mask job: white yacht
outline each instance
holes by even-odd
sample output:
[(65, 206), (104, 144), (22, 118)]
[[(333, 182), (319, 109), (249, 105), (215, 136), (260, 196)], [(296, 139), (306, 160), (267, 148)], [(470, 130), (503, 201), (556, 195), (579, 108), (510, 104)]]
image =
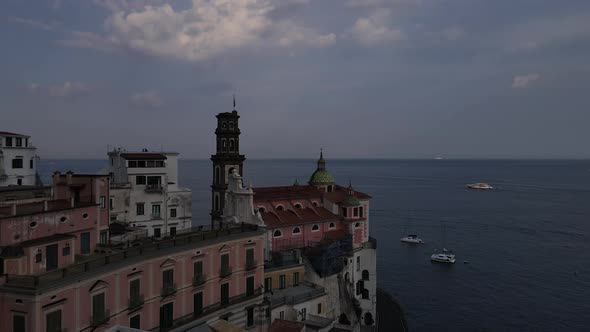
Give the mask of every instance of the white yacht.
[(456, 260), (455, 259), (455, 255), (451, 252), (444, 248), (442, 253), (438, 253), (431, 255), (431, 261), (436, 262), (451, 264), (454, 264)]
[(490, 185), (486, 183), (474, 183), (472, 184), (467, 184), (467, 188), (471, 189), (484, 190), (489, 190), (494, 188)]
[(401, 242), (403, 242), (415, 244), (420, 244), (424, 243), (422, 239), (418, 238), (417, 235), (412, 234), (410, 235), (409, 235), (400, 239)]

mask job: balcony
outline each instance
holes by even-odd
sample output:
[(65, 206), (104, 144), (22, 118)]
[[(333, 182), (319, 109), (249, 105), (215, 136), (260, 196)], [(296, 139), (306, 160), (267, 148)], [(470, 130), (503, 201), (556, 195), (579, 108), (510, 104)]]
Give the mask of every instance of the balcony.
[(101, 325), (104, 324), (109, 321), (110, 317), (110, 309), (109, 311), (108, 309), (95, 315), (92, 315), (90, 320), (91, 324), (92, 327), (96, 327)]
[(245, 265), (245, 269), (249, 271), (257, 268), (257, 262), (254, 258), (253, 260), (247, 260)]
[(232, 268), (227, 266), (225, 267), (221, 267), (220, 270), (219, 274), (220, 278), (224, 278), (232, 274)]
[(175, 293), (177, 289), (177, 287), (176, 283), (172, 283), (174, 284), (164, 284), (161, 290), (161, 296), (164, 297), (171, 295)]
[(206, 282), (206, 278), (204, 274), (199, 274), (194, 276), (193, 277), (192, 282), (193, 286), (198, 286), (202, 285)]
[(162, 219), (161, 214), (159, 213), (152, 213), (151, 215), (151, 219), (153, 220), (157, 220)]
[(145, 192), (148, 193), (160, 193), (160, 195), (163, 191), (163, 188), (161, 184), (147, 184), (145, 187)]
[(141, 307), (144, 303), (144, 295), (142, 294), (138, 295), (134, 295), (129, 298), (128, 303), (128, 309), (130, 310)]

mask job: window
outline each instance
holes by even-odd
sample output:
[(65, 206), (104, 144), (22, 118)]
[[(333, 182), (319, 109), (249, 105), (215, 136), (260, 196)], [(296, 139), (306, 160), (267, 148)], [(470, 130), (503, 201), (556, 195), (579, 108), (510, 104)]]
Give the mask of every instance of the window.
[(222, 254), (220, 257), (220, 275), (222, 276), (226, 276), (228, 273), (229, 275), (229, 254)]
[(359, 217), (362, 218), (364, 217), (364, 210), (363, 206), (360, 206), (359, 209)]
[(175, 208), (171, 208), (170, 211), (170, 217), (172, 218), (176, 218), (177, 216), (177, 209)]
[(320, 314), (322, 313), (322, 305), (323, 304), (319, 303), (317, 305), (317, 313)]
[(106, 245), (108, 241), (108, 233), (105, 229), (104, 231), (101, 231), (99, 237), (99, 243), (103, 245)]
[(327, 192), (332, 192), (333, 190), (332, 184), (331, 186), (330, 184), (327, 188)]
[(247, 318), (246, 327), (252, 327), (254, 324), (254, 308), (252, 307), (247, 309)]
[(12, 160), (12, 168), (15, 169), (22, 169), (23, 167), (23, 161), (22, 157), (20, 158), (16, 158)]
[(284, 275), (280, 275), (279, 278), (279, 289), (285, 289), (286, 287), (286, 276)]
[(222, 151), (225, 151), (227, 147), (227, 143), (226, 139), (222, 139)]
[(273, 235), (273, 237), (281, 237), (282, 235), (281, 231), (280, 230), (276, 230)]
[(92, 296), (92, 321), (94, 324), (98, 324), (104, 321), (107, 317), (106, 318), (105, 301), (105, 292)]
[(315, 201), (312, 203), (314, 207), (318, 207), (319, 205), (317, 201)]
[(369, 271), (367, 270), (363, 270), (362, 273), (362, 279), (368, 281), (369, 279)]
[(217, 165), (217, 167), (215, 167), (215, 182), (216, 184), (220, 184), (221, 180), (220, 175), (220, 169)]
[(342, 208), (342, 215), (345, 217), (347, 217), (347, 208)]
[(280, 311), (279, 314), (279, 318), (282, 320), (284, 320), (284, 311)]
[(155, 161), (155, 167), (160, 167), (158, 168), (164, 167), (164, 161), (162, 160), (159, 160)]
[(306, 308), (302, 308), (300, 313), (301, 315), (301, 319), (302, 321), (306, 320)]
[(143, 203), (136, 203), (136, 215), (141, 216), (139, 215), (144, 215), (144, 208), (145, 204)]
[(220, 285), (220, 296), (221, 296), (220, 300), (222, 305), (226, 305), (229, 304), (229, 283), (225, 283)]
[(229, 151), (232, 152), (234, 151), (234, 141), (235, 140), (231, 139), (229, 141)]
[(358, 217), (358, 207), (355, 207), (353, 210), (353, 215), (354, 217)]
[(265, 277), (264, 286), (265, 292), (271, 292), (272, 290), (272, 277), (267, 277), (266, 279)]
[(252, 276), (246, 278), (246, 296), (250, 296), (254, 295), (254, 276)]
[(35, 255), (35, 262), (37, 263), (41, 263), (42, 261), (42, 253), (40, 249), (38, 249)]
[(22, 147), (22, 138), (18, 137), (15, 139), (16, 143), (16, 147)]
[(22, 184), (22, 178), (18, 178), (17, 181), (17, 185), (21, 186)]
[(129, 306), (134, 308), (137, 306), (131, 304), (138, 304), (138, 302), (137, 302), (140, 298), (140, 279), (138, 278), (134, 279), (129, 282), (129, 294), (130, 304)]
[(355, 228), (359, 228), (360, 227), (360, 223), (356, 222), (358, 223), (355, 223)]
[(301, 232), (300, 228), (299, 227), (295, 227), (292, 232), (292, 234), (300, 234)]
[(58, 332), (62, 331), (62, 327), (61, 310), (57, 310), (46, 314), (46, 332)]
[(356, 270), (359, 271), (360, 271), (360, 263), (361, 257), (359, 256), (357, 256), (356, 261)]
[(329, 225), (329, 227), (330, 229), (335, 228), (335, 225), (332, 221)]
[(302, 205), (298, 203), (297, 202), (294, 206), (296, 207), (294, 208), (301, 209), (302, 209)]
[(203, 311), (203, 294), (202, 292), (198, 292), (193, 295), (193, 313), (194, 315), (198, 315), (202, 313)]
[(220, 204), (219, 203), (219, 197), (216, 193), (214, 201), (214, 209), (215, 211), (219, 211)]
[(177, 231), (176, 227), (170, 227), (170, 236), (175, 236), (176, 234), (176, 229)]
[(173, 269), (170, 269), (162, 271), (162, 281), (163, 293), (164, 295), (168, 295), (174, 292), (175, 291), (174, 278), (174, 271)]
[(152, 218), (155, 219), (160, 219), (160, 205), (158, 204), (152, 204)]
[(67, 246), (63, 248), (62, 249), (62, 256), (69, 256), (70, 254), (70, 248), (71, 247)]
[(28, 142), (28, 138), (25, 138), (25, 141), (24, 146), (27, 147), (29, 146)]
[(312, 232), (319, 231), (319, 226), (316, 224), (315, 223), (312, 227)]
[(157, 238), (161, 236), (161, 230), (158, 226), (158, 228), (154, 228), (154, 237), (158, 237)]
[(146, 166), (146, 162), (144, 161), (139, 160), (141, 161), (137, 161), (137, 167), (140, 168), (145, 168)]
[(173, 302), (170, 302), (160, 307), (160, 329), (165, 330), (172, 327), (173, 325), (173, 310), (174, 312)]
[(137, 161), (131, 160), (132, 161), (128, 161), (128, 167), (131, 168), (136, 168), (137, 166)]
[(7, 147), (11, 147), (13, 146), (13, 142), (12, 137), (6, 137), (5, 142)]
[(254, 253), (254, 249), (252, 248), (250, 248), (246, 250), (246, 269), (251, 269), (255, 267)]
[(33, 169), (34, 167), (34, 160), (32, 157), (30, 160), (29, 167), (30, 165), (30, 169)]
[(140, 315), (136, 315), (130, 318), (130, 328), (140, 329), (141, 328), (140, 324), (141, 318), (140, 320)]
[(154, 188), (160, 188), (161, 186), (161, 177), (159, 176), (147, 176), (146, 181), (147, 181), (147, 185)]
[(276, 208), (276, 210), (281, 211), (285, 210), (283, 209), (285, 208), (281, 205), (278, 205)]
[(113, 200), (111, 197), (109, 200), (109, 204), (110, 210), (113, 210), (114, 209)]
[(258, 210), (260, 213), (266, 212), (266, 209), (263, 207), (259, 207)]
[(106, 197), (104, 196), (100, 196), (100, 205), (101, 209), (105, 209), (106, 207)]
[(26, 316), (20, 315), (13, 315), (13, 332), (26, 332), (25, 317)]
[(136, 176), (136, 185), (145, 185), (146, 183), (146, 176)]
[(299, 284), (299, 272), (294, 272), (293, 275), (293, 286), (298, 286)]
[(146, 164), (147, 168), (154, 168), (155, 166), (155, 161), (151, 160), (147, 160), (149, 161), (146, 161)]

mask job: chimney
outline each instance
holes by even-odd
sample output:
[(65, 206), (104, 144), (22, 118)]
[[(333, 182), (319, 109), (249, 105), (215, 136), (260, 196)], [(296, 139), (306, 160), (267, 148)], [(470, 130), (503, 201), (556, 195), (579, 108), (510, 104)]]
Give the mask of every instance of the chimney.
[(67, 185), (72, 185), (72, 177), (73, 173), (71, 170), (66, 173), (66, 181)]

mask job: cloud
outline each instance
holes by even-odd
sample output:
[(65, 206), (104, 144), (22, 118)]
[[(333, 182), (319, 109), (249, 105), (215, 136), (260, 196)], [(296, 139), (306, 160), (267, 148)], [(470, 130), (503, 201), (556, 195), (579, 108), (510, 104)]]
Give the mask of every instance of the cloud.
[(526, 88), (533, 82), (539, 79), (540, 75), (536, 73), (530, 73), (532, 74), (514, 76), (512, 84), (512, 88)]
[(57, 22), (50, 22), (50, 23), (39, 21), (24, 18), (14, 17), (9, 17), (8, 20), (15, 23), (26, 25), (33, 28), (44, 30), (52, 30), (57, 26)]
[(160, 97), (158, 93), (154, 91), (148, 91), (146, 92), (140, 92), (134, 93), (131, 97), (131, 102), (136, 106), (144, 108), (159, 108), (165, 106), (164, 100)]
[[(58, 41), (66, 47), (87, 48), (109, 51), (127, 49), (153, 56), (193, 61), (200, 61), (222, 55), (230, 51), (245, 48), (257, 49), (261, 47), (326, 47), (335, 43), (337, 36), (333, 33), (320, 33), (300, 22), (284, 17), (296, 7), (306, 5), (309, 0), (192, 0), (189, 7), (185, 9), (174, 8), (170, 3), (154, 4), (160, 1), (138, 0), (94, 0), (114, 12), (104, 22), (105, 34), (101, 35), (89, 32), (76, 32), (66, 39)], [(277, 14), (276, 10), (281, 10), (282, 14)], [(145, 5), (139, 8), (140, 3)]]
[(392, 27), (390, 23), (391, 19), (390, 11), (382, 9), (373, 13), (373, 14), (368, 17), (362, 17), (357, 19), (352, 29), (352, 35), (359, 43), (367, 45), (374, 45), (402, 41), (406, 39), (406, 35), (402, 30)]
[(78, 96), (91, 92), (87, 85), (79, 82), (71, 82), (67, 81), (62, 84), (52, 85), (46, 85), (46, 86), (35, 83), (31, 83), (28, 87), (28, 90), (33, 93), (41, 93), (46, 94), (52, 97), (61, 98), (69, 98)]

